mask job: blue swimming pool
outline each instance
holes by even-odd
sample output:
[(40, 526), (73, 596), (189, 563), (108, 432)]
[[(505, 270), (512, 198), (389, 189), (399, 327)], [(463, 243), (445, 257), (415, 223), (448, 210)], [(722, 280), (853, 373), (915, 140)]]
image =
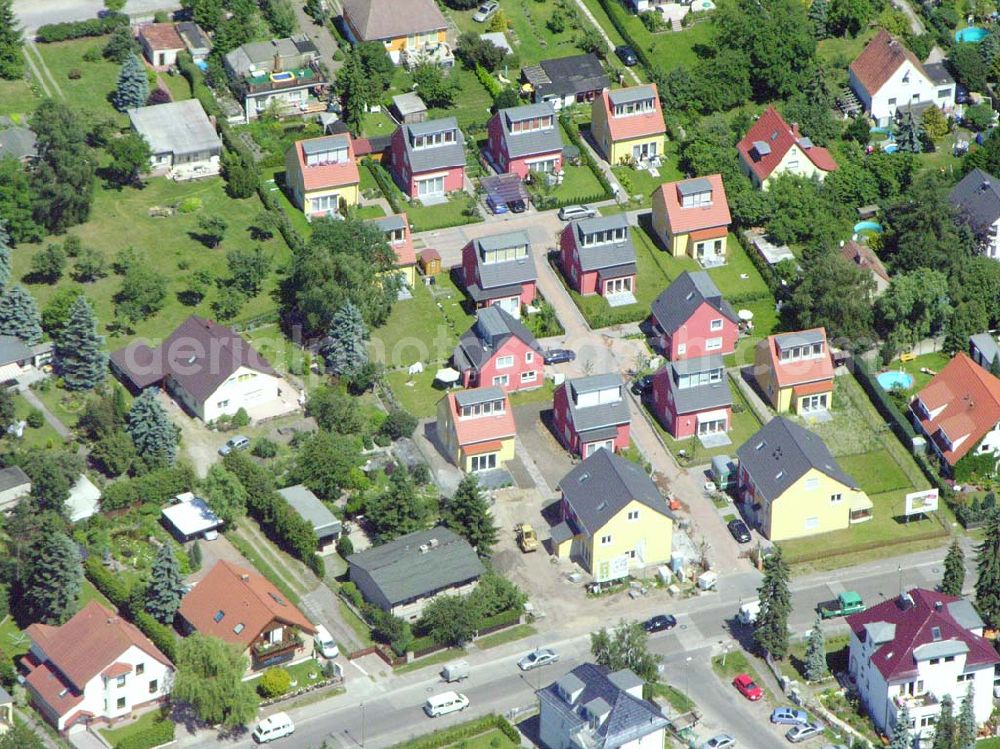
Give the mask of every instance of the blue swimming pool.
[(876, 378), (882, 388), (888, 391), (898, 387), (908, 389), (912, 387), (914, 380), (912, 375), (903, 371), (889, 371), (878, 374)]
[(880, 223), (870, 220), (857, 222), (854, 227), (854, 233), (865, 233), (882, 234), (883, 229)]
[(975, 43), (979, 43), (989, 34), (989, 30), (979, 27), (971, 26), (962, 29), (955, 32), (955, 38), (957, 42)]

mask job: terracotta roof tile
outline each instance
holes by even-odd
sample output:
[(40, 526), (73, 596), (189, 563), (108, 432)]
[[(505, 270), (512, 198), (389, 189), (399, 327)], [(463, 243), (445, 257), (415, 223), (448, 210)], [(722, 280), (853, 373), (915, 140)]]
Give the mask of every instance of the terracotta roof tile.
[(449, 409), (459, 445), (464, 447), (487, 441), (497, 441), (515, 436), (516, 428), (509, 400), (504, 394), (505, 411), (501, 414), (475, 417), (461, 418), (457, 405), (455, 392), (447, 395)]
[[(837, 165), (827, 149), (816, 145), (807, 148), (801, 145), (803, 137), (798, 131), (797, 126), (789, 126), (771, 105), (761, 115), (737, 146), (745, 161), (761, 181), (766, 180), (780, 163), (792, 146), (800, 141), (801, 150), (819, 170), (830, 171), (837, 169)], [(754, 147), (754, 142), (761, 142), (768, 145), (768, 154), (758, 154)]]
[[(718, 173), (703, 177), (666, 183), (659, 188), (658, 204), (661, 199), (667, 211), (667, 218), (672, 234), (685, 234), (700, 230), (719, 227), (727, 227), (731, 222), (731, 217), (722, 176)], [(712, 204), (689, 207), (681, 207), (680, 191), (686, 186), (690, 186), (700, 180), (708, 182), (711, 188)]]
[(158, 51), (167, 50), (175, 50), (184, 49), (185, 45), (173, 23), (153, 23), (141, 27), (139, 31), (140, 36), (146, 39), (151, 49)]
[(283, 596), (274, 585), (256, 571), (237, 566), (225, 561), (219, 561), (205, 577), (183, 598), (179, 611), (182, 617), (200, 633), (211, 635), (246, 648), (274, 621), (297, 627), (310, 634), (316, 633), (315, 627), (298, 608)]
[[(607, 116), (608, 126), (612, 138), (614, 142), (645, 136), (664, 134), (666, 129), (662, 111), (655, 84), (648, 84), (648, 88), (652, 89), (653, 110), (649, 113), (615, 117), (610, 101), (611, 92), (606, 89), (601, 92), (601, 100)], [(618, 89), (613, 93), (619, 93), (630, 89)]]
[(759, 345), (766, 345), (771, 359), (771, 367), (775, 374), (779, 387), (795, 387), (823, 380), (829, 380), (832, 387), (833, 365), (824, 327), (798, 331), (802, 334), (821, 333), (824, 346), (823, 356), (781, 362), (778, 353), (777, 339), (795, 333), (779, 334), (772, 335)]
[(871, 94), (877, 93), (905, 61), (909, 61), (926, 78), (927, 74), (920, 62), (912, 52), (883, 28), (866, 46), (856, 59), (850, 64), (850, 70), (861, 85)]
[[(1000, 420), (1000, 380), (975, 363), (964, 353), (958, 353), (916, 396), (934, 418), (925, 419), (917, 414), (924, 432), (934, 439), (948, 463), (953, 465), (971, 450)], [(954, 449), (948, 449), (947, 444), (941, 440), (939, 429), (943, 431), (953, 443), (962, 440)]]

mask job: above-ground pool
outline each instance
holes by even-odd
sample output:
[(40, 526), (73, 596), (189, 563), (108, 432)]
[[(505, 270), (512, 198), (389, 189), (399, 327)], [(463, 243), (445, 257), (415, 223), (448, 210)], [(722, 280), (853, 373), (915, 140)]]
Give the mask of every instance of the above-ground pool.
[(880, 223), (870, 220), (863, 220), (854, 225), (854, 233), (858, 233), (860, 234), (864, 233), (881, 234), (883, 229)]
[(971, 26), (962, 29), (955, 32), (955, 38), (957, 42), (975, 43), (979, 43), (989, 34), (989, 30), (979, 27)]
[(876, 378), (882, 388), (888, 391), (898, 387), (905, 389), (911, 388), (914, 381), (913, 376), (906, 372), (905, 371), (887, 371), (879, 374)]

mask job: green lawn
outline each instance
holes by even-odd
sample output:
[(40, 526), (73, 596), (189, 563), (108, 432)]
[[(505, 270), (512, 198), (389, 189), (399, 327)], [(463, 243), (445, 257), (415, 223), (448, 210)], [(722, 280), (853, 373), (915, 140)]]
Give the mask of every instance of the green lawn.
[(845, 83), (847, 79), (846, 68), (860, 53), (876, 32), (876, 27), (864, 31), (854, 38), (846, 37), (829, 38), (818, 42), (817, 57), (826, 64), (826, 69), (832, 71), (845, 71), (836, 75), (842, 76)]
[(574, 166), (567, 163), (563, 165), (565, 174), (563, 182), (552, 189), (551, 195), (559, 201), (580, 201), (593, 200), (594, 196), (602, 194), (603, 189), (597, 178), (588, 166)]
[(910, 374), (914, 379), (913, 391), (920, 391), (934, 376), (921, 370), (925, 369), (937, 373), (950, 361), (950, 357), (941, 352), (920, 355), (910, 362), (893, 361), (887, 369), (894, 370), (902, 369)]
[(684, 175), (680, 171), (677, 164), (676, 144), (668, 140), (662, 158), (662, 165), (658, 168), (659, 176), (654, 176), (647, 170), (641, 170), (622, 165), (614, 166), (612, 170), (623, 189), (631, 198), (629, 209), (651, 207), (653, 193), (664, 183), (682, 179)]
[(342, 600), (338, 599), (338, 605), (341, 617), (348, 625), (352, 630), (364, 647), (372, 645), (371, 630), (363, 620)]
[(151, 729), (158, 724), (163, 722), (172, 723), (168, 716), (163, 715), (158, 709), (146, 713), (137, 719), (118, 728), (112, 729), (99, 729), (100, 733), (110, 746), (114, 747), (132, 737)]
[(465, 216), (464, 212), (468, 205), (470, 196), (464, 192), (457, 192), (448, 196), (448, 201), (440, 204), (426, 206), (415, 200), (404, 207), (414, 232), (422, 232), (462, 224), (478, 223), (484, 220), (479, 212), (472, 216)]
[(879, 494), (899, 490), (912, 491), (913, 488), (908, 478), (892, 457), (884, 448), (861, 454), (844, 456), (837, 460), (843, 470), (856, 479), (868, 494)]
[(756, 670), (745, 653), (740, 650), (722, 655), (715, 656), (712, 660), (712, 668), (721, 679), (725, 682), (724, 689), (736, 689), (730, 684), (737, 674), (747, 674), (762, 690), (766, 701), (771, 701), (771, 694), (759, 677)]
[(773, 306), (773, 299), (769, 288), (757, 268), (750, 259), (734, 234), (730, 233), (727, 240), (727, 263), (722, 266), (710, 269), (708, 273), (724, 297), (735, 307), (742, 301), (759, 301), (763, 299)]
[(696, 708), (696, 704), (690, 698), (677, 688), (671, 685), (657, 682), (652, 684), (647, 685), (648, 698), (660, 697), (666, 700), (674, 712), (679, 713), (683, 713), (691, 711)]
[(375, 204), (374, 205), (364, 206), (358, 206), (350, 209), (355, 217), (362, 220), (370, 220), (384, 217), (386, 214), (381, 205)]
[(26, 79), (22, 78), (11, 81), (0, 79), (0, 115), (7, 116), (32, 113), (41, 99), (35, 95)]
[(445, 390), (435, 387), (434, 381), (437, 365), (432, 365), (423, 372), (415, 375), (409, 375), (406, 368), (386, 373), (386, 380), (393, 394), (405, 410), (420, 418), (428, 418), (435, 415), (437, 403), (445, 394)]
[(493, 100), (489, 93), (473, 72), (465, 69), (460, 64), (456, 64), (449, 76), (458, 82), (459, 89), (452, 106), (433, 108), (428, 109), (428, 118), (432, 119), (455, 116), (460, 127), (466, 128), (470, 125), (484, 126), (490, 117)]
[[(42, 426), (38, 428), (26, 427), (22, 438), (18, 443), (29, 449), (40, 449), (60, 446), (63, 442), (62, 438), (48, 422), (43, 422)], [(16, 393), (13, 397), (17, 420), (25, 420), (28, 414), (33, 408), (22, 395)]]
[(174, 102), (191, 98), (191, 88), (186, 78), (179, 74), (175, 75), (171, 75), (168, 73), (163, 73), (158, 76), (170, 92)]
[[(94, 62), (84, 61), (83, 56), (88, 50), (95, 49), (99, 51), (105, 46), (108, 36), (52, 43), (41, 43), (36, 46), (45, 64), (64, 96), (66, 102), (75, 109), (84, 113), (85, 117), (91, 121), (110, 119), (122, 126), (129, 124), (127, 115), (116, 111), (108, 100), (109, 94), (115, 89), (120, 68), (117, 63), (101, 58)], [(80, 72), (80, 77), (75, 79), (70, 78), (70, 71)]]
[(397, 127), (385, 112), (369, 112), (365, 116), (362, 126), (362, 136), (369, 137), (391, 135)]
[[(276, 197), (283, 210), (290, 220), (292, 226), (306, 239), (311, 235), (311, 225), (302, 210), (293, 204), (284, 189), (284, 179), (285, 171), (283, 166), (262, 170), (261, 177), (268, 186), (269, 192)], [(363, 175), (368, 170), (361, 168), (360, 171)]]
[(461, 658), (467, 654), (467, 650), (457, 647), (442, 650), (416, 660), (410, 663), (404, 664), (394, 668), (394, 674), (400, 674), (407, 673), (428, 667), (443, 664)]
[[(227, 274), (225, 254), (228, 249), (250, 247), (248, 227), (263, 208), (258, 198), (234, 200), (225, 195), (222, 178), (214, 178), (194, 183), (178, 183), (162, 178), (152, 178), (143, 190), (127, 188), (119, 192), (98, 187), (89, 221), (70, 230), (86, 245), (100, 250), (110, 263), (119, 251), (133, 246), (142, 262), (153, 268), (167, 280), (167, 296), (162, 311), (137, 324), (134, 335), (118, 332), (109, 333), (109, 346), (116, 349), (136, 336), (155, 338), (164, 336), (192, 312), (214, 318), (210, 307), (216, 293), (212, 291), (196, 306), (184, 306), (178, 296), (195, 270), (205, 270), (215, 277), (223, 277)], [(108, 277), (83, 286), (100, 320), (105, 326), (113, 320), (113, 298), (121, 284), (121, 278), (112, 272)], [(201, 215), (220, 216), (228, 222), (228, 230), (220, 246), (210, 249), (192, 236), (198, 232), (197, 223)], [(260, 295), (247, 301), (236, 321), (274, 310), (275, 303), (271, 296), (277, 275), (272, 273)], [(149, 208), (174, 206), (186, 198), (198, 198), (203, 204), (197, 212), (156, 218), (149, 215)], [(13, 257), (13, 277), (21, 280), (28, 271), (32, 254), (42, 246), (24, 244)], [(262, 245), (278, 266), (283, 265), (291, 255), (279, 234)], [(59, 286), (29, 283), (29, 289), (43, 308)]]
[[(792, 642), (789, 649), (789, 657), (779, 662), (779, 669), (791, 679), (795, 680), (806, 681), (805, 670), (805, 657), (807, 646), (807, 641), (803, 639), (797, 639)], [(837, 635), (825, 637), (826, 651), (826, 662), (830, 673), (847, 670), (847, 665), (849, 639), (848, 635)]]
[(30, 645), (30, 639), (17, 626), (13, 619), (9, 615), (0, 622), (0, 648), (9, 658), (14, 659), (28, 652)]
[[(44, 404), (49, 411), (65, 425), (71, 429), (75, 427), (80, 413), (86, 404), (86, 395), (67, 391), (56, 386), (55, 381), (50, 379), (42, 382), (32, 388), (33, 392)], [(131, 403), (132, 396), (126, 390), (125, 394), (127, 399)]]
[(494, 634), (482, 637), (475, 641), (476, 647), (481, 650), (485, 650), (522, 639), (533, 635), (538, 632), (533, 626), (526, 624), (522, 624), (501, 631)]

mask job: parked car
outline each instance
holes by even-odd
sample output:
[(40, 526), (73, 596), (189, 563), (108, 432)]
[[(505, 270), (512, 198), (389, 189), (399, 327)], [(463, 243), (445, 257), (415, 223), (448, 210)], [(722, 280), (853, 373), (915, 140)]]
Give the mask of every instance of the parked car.
[(238, 435), (227, 440), (225, 444), (219, 448), (218, 453), (224, 456), (235, 450), (244, 450), (250, 447), (250, 441), (248, 437), (242, 435)]
[(628, 67), (632, 67), (638, 63), (638, 58), (634, 49), (627, 45), (618, 45), (614, 51), (624, 65)]
[(472, 17), (473, 20), (478, 23), (484, 23), (492, 18), (500, 9), (499, 1), (494, 0), (487, 0), (486, 2), (482, 3)]
[(574, 351), (566, 349), (550, 349), (543, 354), (543, 360), (545, 364), (554, 364), (571, 362), (575, 360), (576, 356)]
[(727, 734), (720, 734), (713, 737), (701, 745), (701, 749), (730, 749), (736, 746), (736, 742), (735, 739)]
[(558, 654), (554, 650), (547, 648), (538, 648), (520, 659), (517, 664), (522, 671), (530, 670), (557, 662), (559, 658)]
[(676, 618), (672, 615), (659, 614), (643, 622), (643, 628), (648, 633), (653, 633), (672, 629), (676, 626), (677, 622)]
[(524, 200), (520, 199), (515, 199), (517, 200), (508, 201), (507, 205), (510, 211), (516, 214), (525, 212), (526, 208), (526, 204)]
[(845, 591), (838, 594), (837, 598), (830, 601), (823, 602), (818, 605), (818, 610), (822, 618), (826, 619), (846, 616), (864, 611), (866, 607), (860, 594), (854, 591)]
[(778, 707), (773, 710), (770, 717), (770, 721), (774, 724), (795, 725), (806, 725), (809, 721), (809, 717), (805, 710), (789, 707)]
[(649, 392), (653, 384), (653, 375), (644, 375), (644, 376), (634, 379), (631, 386), (632, 392), (637, 395), (642, 395)]
[(791, 728), (785, 735), (786, 739), (792, 743), (799, 743), (820, 735), (823, 731), (823, 727), (819, 724), (815, 722), (811, 722), (804, 725), (798, 725)]
[(762, 698), (763, 694), (761, 689), (752, 679), (748, 674), (741, 673), (734, 678), (732, 683), (742, 695), (751, 701), (756, 701)]
[(294, 724), (290, 717), (282, 711), (263, 719), (259, 722), (251, 735), (254, 741), (259, 744), (268, 743), (276, 739), (292, 735), (295, 729)]
[(462, 711), (468, 707), (470, 703), (469, 698), (463, 694), (452, 691), (448, 691), (440, 694), (429, 697), (424, 704), (423, 709), (427, 716), (432, 718), (456, 712)]
[(749, 529), (743, 520), (737, 518), (730, 521), (727, 526), (731, 534), (738, 543), (747, 543), (751, 541), (751, 535)]
[(558, 213), (559, 220), (570, 221), (586, 218), (592, 218), (597, 215), (596, 210), (591, 207), (584, 205), (572, 205), (562, 207)]

